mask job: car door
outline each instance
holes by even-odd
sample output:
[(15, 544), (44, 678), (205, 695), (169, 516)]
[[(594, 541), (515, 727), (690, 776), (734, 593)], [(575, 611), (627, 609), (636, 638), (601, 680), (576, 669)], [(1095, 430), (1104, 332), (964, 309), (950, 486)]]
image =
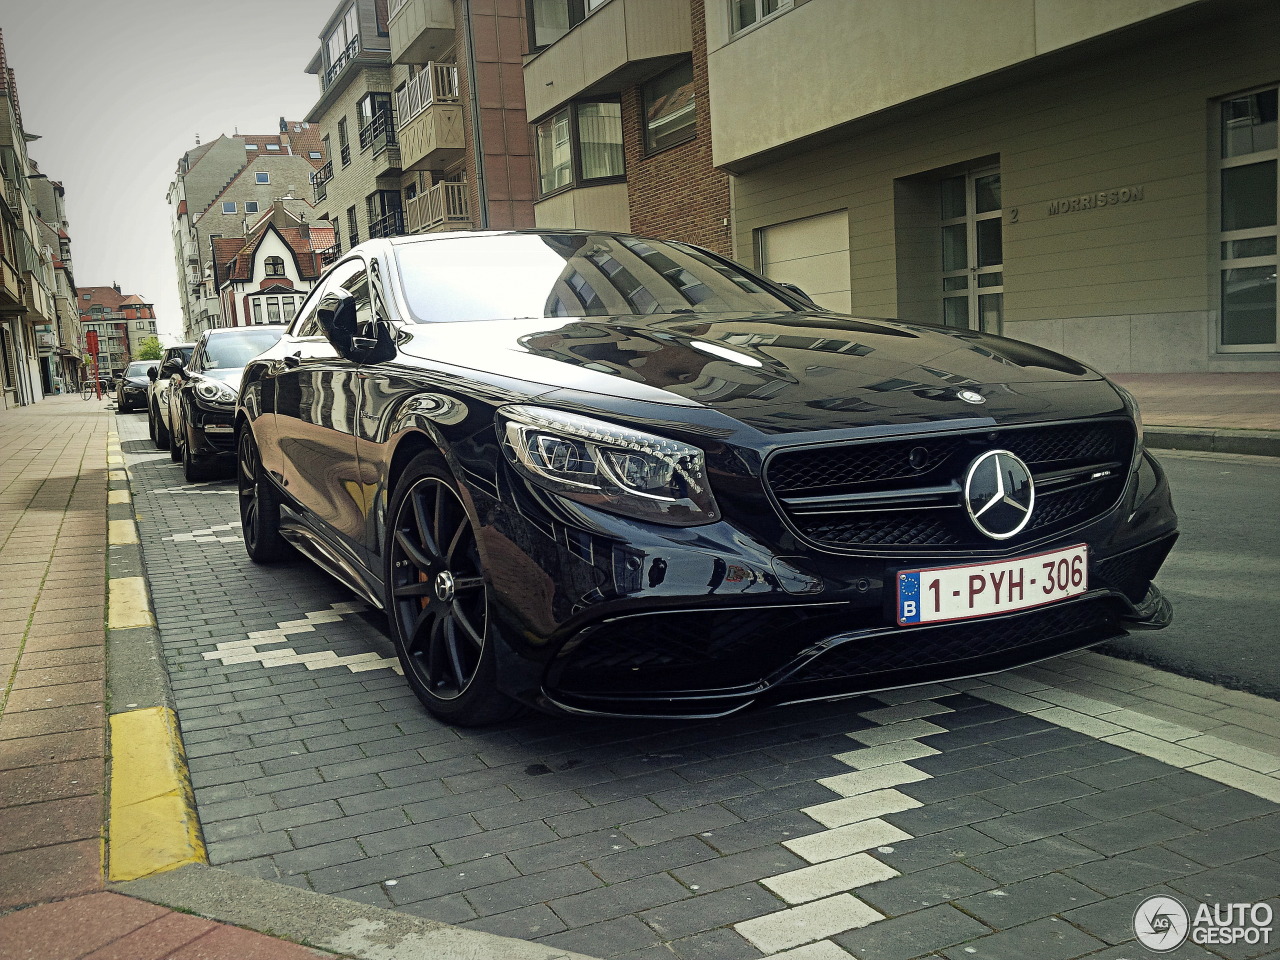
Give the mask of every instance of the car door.
[(184, 414), (184, 390), (188, 389), (192, 373), (199, 372), (202, 368), (207, 337), (202, 336), (184, 367), (170, 377), (168, 393), (168, 420), (175, 451), (179, 440), (185, 443), (186, 433), (186, 422)]
[(293, 333), (282, 338), (282, 362), (273, 367), (275, 463), (265, 461), (289, 495), (301, 505), (308, 519), (319, 521), (336, 544), (358, 556), (363, 531), (364, 505), (356, 453), (355, 431), (359, 413), (360, 382), (357, 364), (341, 356), (323, 335), (314, 320), (315, 307), (327, 293), (341, 286), (355, 298), (358, 315), (370, 315), (368, 274), (363, 259), (356, 256), (337, 265), (326, 280), (323, 289), (307, 301), (309, 307)]

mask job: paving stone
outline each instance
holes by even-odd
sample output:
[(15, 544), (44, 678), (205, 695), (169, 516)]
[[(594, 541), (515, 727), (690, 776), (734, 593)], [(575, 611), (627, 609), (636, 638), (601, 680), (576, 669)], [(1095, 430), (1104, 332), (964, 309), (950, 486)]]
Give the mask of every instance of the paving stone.
[(1032, 781), (987, 789), (979, 793), (979, 797), (1012, 812), (1017, 812), (1081, 797), (1097, 792), (1096, 788), (1069, 775), (1060, 775)]
[(1209, 867), (1216, 867), (1280, 849), (1280, 819), (1274, 815), (1268, 818), (1250, 820), (1221, 827), (1201, 833), (1168, 840), (1162, 845), (1174, 852), (1192, 859)]
[(762, 880), (762, 884), (790, 904), (798, 904), (857, 889), (861, 898), (866, 899), (861, 888), (900, 875), (895, 871), (864, 852), (768, 877)]
[(398, 808), (354, 815), (298, 826), (289, 831), (296, 845), (300, 847), (359, 836), (406, 825), (408, 821)]
[(1135, 755), (1075, 771), (1073, 775), (1075, 779), (1098, 788), (1107, 790), (1161, 778), (1169, 775), (1171, 771), (1169, 765), (1153, 758)]
[(735, 931), (730, 929), (719, 929), (697, 934), (668, 943), (665, 947), (682, 960), (750, 960), (763, 956), (762, 952)]
[(471, 817), (458, 816), (444, 819), (428, 821), (380, 830), (374, 833), (360, 835), (355, 837), (368, 854), (372, 856), (436, 844), (449, 840), (480, 833), (480, 828)]
[(803, 808), (802, 812), (828, 827), (835, 827), (919, 807), (921, 802), (894, 789), (887, 789), (827, 802)]
[(826, 786), (813, 782), (794, 784), (770, 790), (757, 792), (744, 797), (724, 801), (721, 805), (742, 820), (753, 820), (776, 813), (783, 812), (826, 801), (832, 798), (832, 793)]
[(922, 739), (935, 735), (949, 733), (945, 728), (925, 719), (913, 719), (895, 723), (872, 727), (848, 735), (866, 746), (872, 746), (907, 739)]
[[(461, 894), (450, 894), (441, 897), (402, 904), (395, 907), (398, 911), (427, 919), (452, 924), (463, 924), (475, 918), (475, 912)], [(351, 891), (344, 892), (344, 896), (351, 896)], [(380, 894), (383, 888), (378, 888)]]
[(748, 779), (767, 789), (805, 781), (812, 781), (844, 772), (845, 765), (831, 756), (820, 756), (792, 763), (777, 764), (750, 771), (745, 774)]
[(543, 904), (535, 905), (506, 913), (461, 922), (461, 926), (502, 936), (524, 939), (536, 939), (554, 934), (567, 929), (565, 923)]
[(950, 960), (969, 960), (974, 957), (983, 960), (1026, 960), (1033, 957), (1037, 960), (1069, 960), (1106, 946), (1103, 942), (1056, 918), (1048, 918), (1005, 930), (968, 942), (963, 948), (953, 947), (943, 953)]
[(691, 892), (675, 880), (663, 873), (616, 883), (597, 889), (550, 901), (548, 905), (571, 927), (584, 926), (694, 896)]
[(443, 864), (464, 863), (487, 855), (500, 855), (556, 839), (555, 833), (543, 822), (533, 822), (500, 829), (487, 831), (434, 844), (432, 848)]
[(839, 894), (830, 897), (797, 906), (772, 914), (744, 921), (735, 925), (736, 931), (762, 951), (770, 953), (829, 937), (834, 934), (873, 923), (882, 918), (879, 913), (849, 894)]
[(1170, 880), (1168, 885), (1202, 902), (1213, 903), (1242, 902), (1256, 903), (1264, 897), (1270, 901), (1276, 912), (1280, 915), (1280, 904), (1275, 903), (1280, 889), (1280, 861), (1273, 856), (1258, 856), (1213, 869), (1200, 872), (1188, 877)]
[(713, 804), (634, 823), (626, 824), (621, 828), (622, 832), (637, 844), (643, 846), (678, 837), (704, 833), (721, 829), (732, 824), (739, 824), (741, 819), (722, 806)]
[(699, 895), (642, 912), (639, 917), (664, 939), (673, 940), (775, 912), (786, 907), (777, 897), (757, 884), (750, 883)]
[(542, 938), (539, 942), (549, 947), (605, 958), (614, 957), (626, 952), (632, 952), (636, 946), (650, 944), (656, 939), (653, 933), (640, 921), (634, 917), (626, 916), (579, 928)]
[(1192, 832), (1191, 827), (1154, 812), (1097, 824), (1078, 830), (1068, 831), (1065, 836), (1109, 856), (1183, 836)]
[(1218, 785), (1194, 774), (1183, 772), (1176, 772), (1155, 780), (1097, 793), (1091, 796), (1069, 801), (1066, 805), (1096, 817), (1101, 820), (1110, 820), (1147, 811), (1165, 805), (1178, 798), (1188, 798), (1208, 793), (1216, 793), (1219, 789)]
[(1277, 806), (1270, 801), (1238, 791), (1228, 792), (1224, 791), (1191, 798), (1182, 798), (1157, 808), (1160, 814), (1179, 821), (1196, 830), (1206, 830), (1273, 812)]
[(914, 838), (893, 844), (891, 850), (878, 849), (874, 854), (877, 858), (905, 874), (925, 869), (953, 861), (968, 860), (990, 851), (1003, 849), (1003, 845), (989, 837), (969, 827), (960, 827), (918, 838)]
[(209, 862), (216, 865), (236, 861), (266, 856), (294, 849), (287, 832), (281, 831), (272, 833), (259, 833), (227, 839), (209, 844)]
[(969, 863), (977, 869), (1001, 882), (1007, 883), (1045, 874), (1098, 859), (1100, 854), (1084, 846), (1059, 836), (1051, 836), (970, 858)]
[(276, 867), (284, 874), (300, 874), (308, 871), (364, 859), (367, 853), (356, 840), (346, 839), (278, 853), (273, 856)]
[(1098, 821), (1091, 815), (1065, 805), (1056, 805), (1035, 808), (1030, 810), (993, 819), (988, 819), (974, 825), (976, 829), (1010, 846), (1064, 833), (1094, 824)]
[(991, 933), (990, 928), (949, 905), (939, 905), (899, 917), (885, 920), (830, 938), (862, 960), (906, 960), (928, 954)]
[(982, 791), (1010, 786), (1011, 781), (998, 773), (991, 767), (982, 767), (910, 783), (905, 783), (896, 787), (902, 793), (924, 803), (929, 803), (959, 797), (968, 796)]
[(777, 844), (771, 844), (766, 846), (712, 859), (671, 870), (671, 874), (691, 889), (703, 894), (781, 874), (808, 866), (808, 862)]
[(957, 900), (956, 905), (966, 913), (996, 929), (1008, 929), (1030, 921), (1064, 913), (1074, 908), (1096, 902), (1101, 899), (1101, 895), (1075, 880), (1057, 872), (992, 889)]
[(731, 776), (695, 783), (689, 783), (670, 789), (651, 794), (649, 798), (670, 813), (708, 804), (761, 793), (763, 789), (757, 782), (742, 776)]
[(492, 915), (585, 892), (602, 886), (602, 882), (581, 865), (573, 865), (525, 877), (519, 877), (484, 886), (469, 886), (462, 889), (467, 900), (480, 916)]
[(1153, 846), (1127, 852), (1116, 857), (1081, 864), (1064, 869), (1066, 874), (1109, 897), (1118, 897), (1132, 893), (1132, 891), (1186, 877), (1202, 871), (1203, 866), (1189, 858), (1178, 855), (1160, 846)]
[[(492, 857), (469, 863), (417, 871), (405, 871), (393, 876), (386, 876), (381, 880), (394, 879), (398, 882), (393, 886), (382, 886), (382, 881), (377, 881), (392, 903), (397, 907), (429, 900), (441, 900), (461, 891), (485, 886), (516, 878), (520, 875), (504, 857)], [(472, 907), (464, 901), (468, 918), (476, 916)], [(412, 866), (407, 862), (401, 866)]]
[(808, 836), (784, 841), (784, 846), (812, 863), (817, 863), (847, 856), (873, 848), (891, 845), (900, 841), (913, 839), (910, 835), (884, 820), (877, 818), (827, 830)]
[(662, 816), (665, 812), (647, 797), (635, 797), (546, 818), (546, 822), (559, 836), (566, 837), (596, 831), (604, 827), (614, 828), (640, 821)]
[[(392, 879), (400, 881), (404, 878), (429, 871), (441, 866), (439, 859), (428, 849), (415, 848), (408, 850), (348, 863), (311, 870), (308, 876), (315, 890), (322, 893), (334, 893)], [(508, 863), (507, 868), (514, 872)]]
[(957, 826), (975, 825), (1006, 815), (1006, 811), (997, 805), (977, 797), (960, 797), (934, 803), (895, 813), (886, 814), (884, 819), (915, 837), (950, 829)]
[(996, 882), (962, 863), (953, 862), (873, 884), (857, 891), (858, 897), (889, 916), (896, 916), (960, 898), (996, 887)]
[[(654, 873), (672, 870), (719, 857), (718, 853), (698, 837), (685, 837), (609, 855), (586, 861), (589, 869), (607, 883), (647, 876)], [(522, 872), (527, 872), (515, 855), (510, 855)]]

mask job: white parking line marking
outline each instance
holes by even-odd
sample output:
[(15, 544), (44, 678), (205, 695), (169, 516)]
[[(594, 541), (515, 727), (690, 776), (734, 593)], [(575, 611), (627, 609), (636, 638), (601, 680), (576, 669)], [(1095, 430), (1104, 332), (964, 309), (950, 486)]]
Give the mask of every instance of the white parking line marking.
[(246, 639), (219, 643), (214, 651), (203, 653), (206, 660), (218, 660), (227, 665), (257, 662), (266, 667), (301, 664), (312, 670), (336, 667), (344, 667), (355, 673), (387, 668), (403, 676), (403, 670), (395, 658), (385, 658), (374, 652), (340, 656), (328, 650), (302, 654), (289, 647), (263, 651), (258, 647), (284, 643), (289, 635), (314, 632), (317, 624), (337, 622), (347, 615), (367, 610), (366, 604), (355, 602), (333, 603), (329, 609), (305, 614), (304, 618), (278, 623), (274, 629), (251, 632)]

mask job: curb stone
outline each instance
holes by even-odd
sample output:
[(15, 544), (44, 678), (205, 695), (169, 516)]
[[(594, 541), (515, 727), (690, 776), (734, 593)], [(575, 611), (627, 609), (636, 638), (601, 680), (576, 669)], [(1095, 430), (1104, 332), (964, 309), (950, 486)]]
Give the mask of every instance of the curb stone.
[(1144, 442), (1147, 447), (1158, 449), (1181, 450), (1246, 455), (1280, 457), (1280, 432), (1261, 430), (1247, 430), (1160, 426), (1147, 426), (1144, 430)]

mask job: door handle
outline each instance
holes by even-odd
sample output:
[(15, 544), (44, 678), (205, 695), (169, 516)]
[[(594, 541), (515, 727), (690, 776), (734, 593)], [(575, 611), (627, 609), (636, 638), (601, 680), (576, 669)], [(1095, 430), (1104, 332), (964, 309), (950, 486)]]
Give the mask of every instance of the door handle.
[(285, 367), (291, 369), (297, 368), (301, 362), (301, 351), (299, 350), (292, 354), (286, 355), (281, 359)]

